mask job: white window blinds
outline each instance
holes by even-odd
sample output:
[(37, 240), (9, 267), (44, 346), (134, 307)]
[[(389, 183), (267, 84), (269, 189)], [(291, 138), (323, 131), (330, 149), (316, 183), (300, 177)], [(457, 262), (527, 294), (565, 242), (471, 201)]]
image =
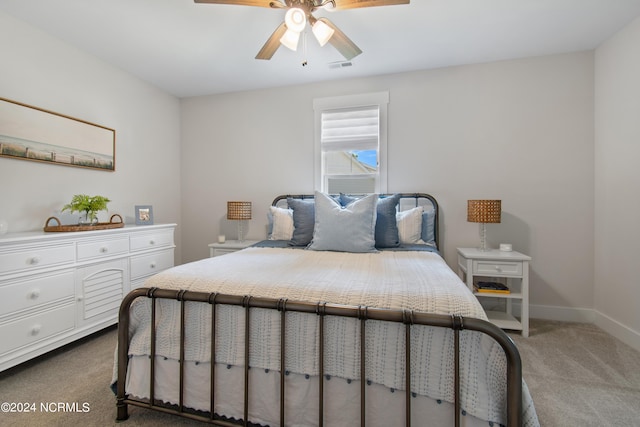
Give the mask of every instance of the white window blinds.
[(379, 106), (374, 106), (344, 109), (329, 110), (321, 113), (321, 151), (377, 150), (379, 146), (380, 121)]
[(314, 182), (315, 189), (326, 192), (335, 193), (339, 191), (361, 194), (369, 192), (386, 192), (387, 112), (389, 100), (389, 92), (376, 92), (314, 99)]

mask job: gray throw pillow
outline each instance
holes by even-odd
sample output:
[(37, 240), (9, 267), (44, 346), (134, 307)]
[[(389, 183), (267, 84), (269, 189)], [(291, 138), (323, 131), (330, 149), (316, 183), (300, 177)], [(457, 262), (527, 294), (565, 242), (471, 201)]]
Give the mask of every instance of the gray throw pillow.
[(320, 250), (350, 252), (376, 252), (375, 245), (376, 205), (378, 198), (378, 194), (372, 194), (354, 201), (343, 207), (332, 198), (324, 193), (315, 192), (315, 224), (312, 241), (308, 248), (312, 250)]
[(289, 244), (292, 246), (306, 246), (312, 241), (315, 219), (315, 213), (314, 200), (310, 200), (287, 198), (288, 207), (292, 209), (294, 226), (293, 234)]
[[(375, 246), (378, 248), (387, 248), (398, 247), (400, 244), (396, 218), (397, 208), (400, 198), (400, 194), (396, 194), (386, 197), (380, 197), (377, 203), (377, 216), (375, 230)], [(356, 200), (356, 197), (350, 196), (340, 193), (340, 203), (344, 206)]]

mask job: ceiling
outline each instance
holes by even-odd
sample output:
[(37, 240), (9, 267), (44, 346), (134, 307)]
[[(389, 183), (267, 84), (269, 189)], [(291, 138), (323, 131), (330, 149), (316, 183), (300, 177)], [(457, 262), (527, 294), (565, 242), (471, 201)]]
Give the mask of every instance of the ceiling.
[(351, 60), (351, 66), (330, 66), (344, 59), (330, 44), (320, 48), (310, 32), (307, 36), (306, 53), (300, 47), (296, 53), (281, 46), (270, 61), (254, 59), (263, 44), (284, 18), (284, 9), (214, 4), (197, 4), (188, 0), (0, 0), (1, 10), (142, 79), (178, 97), (184, 97), (299, 84), (336, 79), (367, 76), (524, 57), (589, 50), (594, 48), (640, 15), (640, 0), (413, 0), (407, 5), (362, 8), (330, 12), (319, 9), (314, 16), (326, 16), (362, 49), (364, 53)]

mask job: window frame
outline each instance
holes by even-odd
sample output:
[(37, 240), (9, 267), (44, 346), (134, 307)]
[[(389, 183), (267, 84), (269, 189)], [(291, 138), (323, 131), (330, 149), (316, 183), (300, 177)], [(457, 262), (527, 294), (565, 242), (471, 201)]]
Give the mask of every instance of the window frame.
[(383, 92), (376, 92), (332, 97), (318, 98), (314, 99), (313, 103), (314, 113), (314, 189), (318, 191), (325, 191), (325, 181), (322, 166), (322, 153), (321, 140), (322, 122), (321, 118), (323, 112), (328, 110), (357, 108), (369, 106), (377, 106), (379, 109), (379, 126), (378, 159), (378, 173), (375, 182), (375, 193), (387, 193), (387, 120), (388, 114), (389, 92), (385, 91)]

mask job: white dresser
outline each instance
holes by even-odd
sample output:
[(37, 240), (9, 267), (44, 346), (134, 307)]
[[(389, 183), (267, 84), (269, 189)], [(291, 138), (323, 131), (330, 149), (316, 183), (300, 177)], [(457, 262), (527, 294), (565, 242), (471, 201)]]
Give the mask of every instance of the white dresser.
[(8, 368), (116, 323), (121, 300), (130, 290), (141, 286), (146, 278), (174, 265), (174, 224), (145, 226), (127, 226), (116, 229), (79, 232), (47, 233), (41, 232), (14, 233), (0, 236), (0, 372)]

